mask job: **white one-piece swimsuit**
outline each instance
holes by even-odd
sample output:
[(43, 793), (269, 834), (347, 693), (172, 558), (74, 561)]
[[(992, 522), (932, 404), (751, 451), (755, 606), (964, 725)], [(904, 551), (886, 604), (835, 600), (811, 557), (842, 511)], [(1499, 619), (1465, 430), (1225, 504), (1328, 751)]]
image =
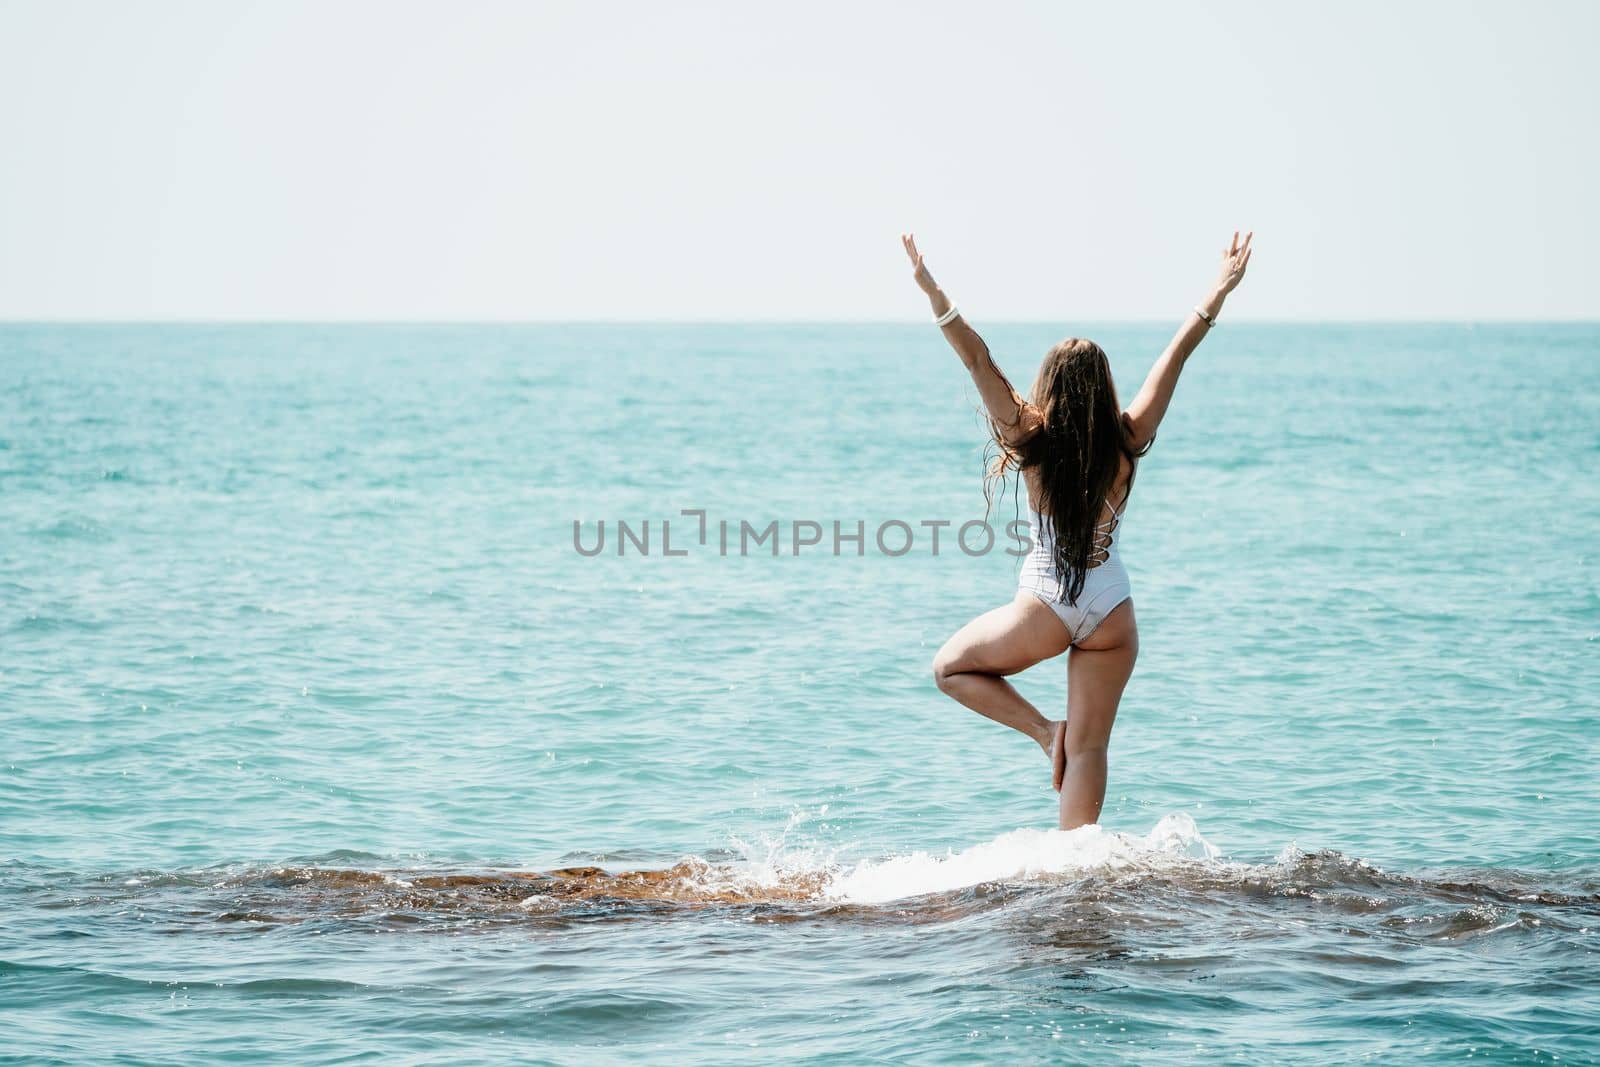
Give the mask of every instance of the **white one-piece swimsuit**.
[(1066, 626), (1074, 644), (1090, 636), (1112, 610), (1131, 596), (1131, 583), (1118, 552), (1116, 535), (1123, 512), (1114, 512), (1112, 518), (1097, 525), (1096, 550), (1092, 552), (1083, 587), (1076, 601), (1066, 601), (1067, 579), (1057, 572), (1053, 555), (1054, 530), (1048, 518), (1030, 506), (1030, 536), (1033, 546), (1023, 563), (1019, 577), (1019, 588), (1028, 590), (1053, 609)]

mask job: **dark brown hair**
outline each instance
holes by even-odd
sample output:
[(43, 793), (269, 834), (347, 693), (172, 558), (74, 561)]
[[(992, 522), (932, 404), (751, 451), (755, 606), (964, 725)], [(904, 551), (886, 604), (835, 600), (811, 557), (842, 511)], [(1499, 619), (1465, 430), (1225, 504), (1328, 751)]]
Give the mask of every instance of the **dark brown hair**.
[[(1104, 532), (1098, 528), (1100, 515), (1119, 473), (1121, 456), (1133, 463), (1150, 448), (1134, 449), (1132, 427), (1120, 409), (1107, 355), (1099, 345), (1087, 339), (1068, 338), (1053, 346), (1044, 357), (1026, 403), (1018, 396), (1022, 435), (1008, 443), (1001, 426), (990, 417), (990, 430), (999, 451), (985, 477), (985, 500), (991, 499), (991, 482), (1011, 471), (1034, 473), (1042, 498), (1031, 503), (1052, 526), (1055, 567), (1064, 580), (1064, 598), (1075, 601), (1082, 591), (1088, 568), (1104, 559)], [(1127, 491), (1131, 493), (1133, 473), (1130, 469)]]

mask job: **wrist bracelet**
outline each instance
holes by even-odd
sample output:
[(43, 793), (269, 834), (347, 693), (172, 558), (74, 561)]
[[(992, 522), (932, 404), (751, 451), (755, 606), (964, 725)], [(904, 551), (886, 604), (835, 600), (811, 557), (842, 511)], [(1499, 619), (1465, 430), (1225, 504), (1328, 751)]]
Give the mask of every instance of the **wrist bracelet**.
[(1196, 305), (1193, 310), (1198, 317), (1209, 327), (1215, 326), (1215, 318), (1209, 315), (1200, 307)]
[(942, 315), (935, 318), (934, 323), (941, 328), (945, 326), (955, 319), (960, 314), (958, 306), (952, 305), (950, 309)]

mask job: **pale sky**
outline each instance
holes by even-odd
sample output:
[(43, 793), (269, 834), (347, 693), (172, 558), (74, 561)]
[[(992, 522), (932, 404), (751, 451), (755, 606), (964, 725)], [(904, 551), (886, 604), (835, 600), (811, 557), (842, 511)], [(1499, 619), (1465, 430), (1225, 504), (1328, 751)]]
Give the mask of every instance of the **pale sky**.
[(1257, 231), (1251, 273), (1224, 313), (1239, 320), (1600, 318), (1600, 64), (1600, 2), (1042, 3), (280, 2), (0, 2), (0, 319), (913, 320), (926, 315), (898, 238), (913, 229), (938, 279), (974, 321), (1180, 319), (1210, 285), (1219, 251), (1235, 227)]

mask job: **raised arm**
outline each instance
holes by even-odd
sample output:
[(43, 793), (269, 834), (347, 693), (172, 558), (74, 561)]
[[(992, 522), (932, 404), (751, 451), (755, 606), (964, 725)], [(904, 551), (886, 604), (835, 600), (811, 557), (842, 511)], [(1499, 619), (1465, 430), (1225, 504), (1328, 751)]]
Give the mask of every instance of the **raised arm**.
[(1226, 298), (1242, 279), (1251, 254), (1250, 243), (1254, 232), (1247, 233), (1242, 245), (1236, 230), (1229, 248), (1223, 250), (1223, 262), (1218, 280), (1208, 296), (1188, 317), (1151, 369), (1143, 385), (1125, 412), (1133, 429), (1135, 449), (1142, 449), (1152, 440), (1170, 402), (1182, 369), (1187, 359), (1209, 331)]
[(936, 321), (940, 323), (944, 336), (954, 349), (972, 377), (988, 413), (1008, 443), (1016, 443), (1037, 427), (1037, 413), (1014, 389), (995, 364), (987, 346), (979, 334), (966, 322), (934, 280), (916, 246), (913, 235), (903, 233), (902, 241), (914, 267), (914, 276), (918, 285), (929, 298)]

